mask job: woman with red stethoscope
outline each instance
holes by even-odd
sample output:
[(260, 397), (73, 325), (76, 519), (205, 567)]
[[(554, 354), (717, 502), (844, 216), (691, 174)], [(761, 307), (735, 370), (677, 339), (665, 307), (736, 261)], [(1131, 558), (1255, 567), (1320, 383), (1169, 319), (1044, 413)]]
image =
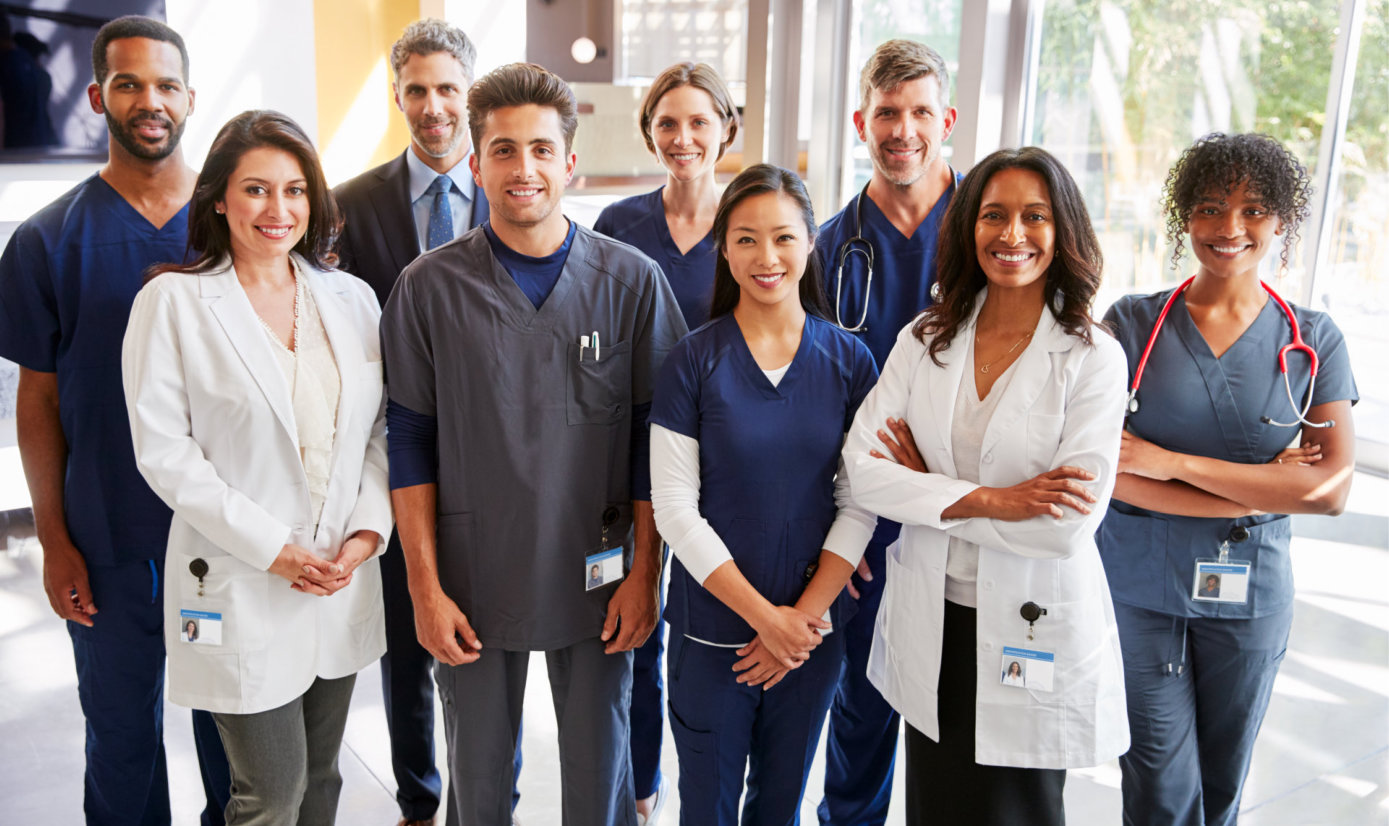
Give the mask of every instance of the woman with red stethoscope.
[(1130, 361), (1129, 412), (1113, 499), (1097, 538), (1115, 603), (1124, 661), (1132, 748), (1121, 760), (1125, 824), (1234, 825), (1254, 744), (1286, 646), (1292, 619), (1293, 599), (1289, 513), (1340, 513), (1348, 495), (1354, 463), (1354, 436), (1350, 408), (1358, 398), (1343, 336), (1326, 314), (1286, 304), (1259, 276), (1259, 263), (1280, 246), (1280, 271), (1285, 271), (1310, 194), (1307, 171), (1282, 145), (1267, 136), (1211, 134), (1187, 148), (1168, 175), (1163, 202), (1176, 265), (1187, 238), (1198, 265), (1196, 274), (1174, 290), (1120, 299), (1106, 315)]

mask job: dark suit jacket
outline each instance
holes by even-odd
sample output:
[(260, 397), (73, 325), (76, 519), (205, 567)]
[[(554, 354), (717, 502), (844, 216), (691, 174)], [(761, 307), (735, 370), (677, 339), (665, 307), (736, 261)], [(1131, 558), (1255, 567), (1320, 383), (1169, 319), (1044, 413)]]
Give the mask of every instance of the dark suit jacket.
[[(374, 290), (383, 307), (400, 273), (419, 253), (419, 245), (409, 193), (409, 178), (406, 155), (402, 155), (341, 184), (334, 189), (334, 195), (343, 214), (344, 224), (337, 250), (340, 257), (338, 268), (363, 278)], [(476, 227), (488, 219), (488, 203), (481, 187), (476, 187), (468, 227)]]

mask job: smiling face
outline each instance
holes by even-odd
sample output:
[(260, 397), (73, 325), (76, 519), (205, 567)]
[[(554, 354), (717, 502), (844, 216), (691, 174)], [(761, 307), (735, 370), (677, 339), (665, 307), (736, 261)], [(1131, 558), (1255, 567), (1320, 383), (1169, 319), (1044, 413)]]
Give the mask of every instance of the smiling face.
[(184, 84), (182, 56), (175, 44), (143, 37), (113, 39), (107, 46), (108, 74), (100, 87), (93, 83), (89, 89), (89, 99), (94, 111), (104, 115), (111, 136), (118, 147), (134, 159), (145, 161), (157, 161), (170, 156), (177, 148), (185, 127), (187, 117), (193, 110), (194, 93)]
[(1187, 226), (1192, 248), (1203, 272), (1220, 277), (1231, 277), (1257, 271), (1260, 262), (1277, 244), (1277, 236), (1282, 234), (1282, 222), (1248, 186), (1245, 180), (1223, 197), (1217, 192), (1209, 192), (1193, 207)]
[(566, 152), (560, 115), (553, 107), (525, 104), (520, 106), (497, 108), (488, 114), (481, 133), (480, 145), (470, 160), (475, 180), (486, 192), (493, 222), (502, 221), (518, 229), (525, 229), (565, 220), (558, 207), (575, 167), (576, 155)]
[(723, 143), (727, 140), (728, 129), (717, 113), (715, 102), (709, 93), (695, 86), (685, 85), (673, 89), (661, 96), (652, 113), (650, 137), (659, 161), (673, 180), (690, 181), (705, 175), (712, 175)]
[(867, 145), (874, 167), (874, 174), (899, 187), (908, 187), (919, 181), (940, 158), (942, 145), (952, 132), (957, 110), (943, 104), (939, 81), (934, 75), (927, 75), (900, 84), (890, 91), (875, 89), (870, 94), (867, 107), (861, 112), (855, 112), (853, 118), (859, 136)]
[(974, 239), (977, 260), (992, 289), (1044, 289), (1046, 272), (1053, 261), (1056, 235), (1049, 189), (1043, 177), (1032, 170), (1014, 167), (1004, 169), (993, 175), (985, 186), (975, 223)]
[(801, 209), (794, 199), (781, 192), (768, 192), (748, 197), (731, 210), (723, 251), (733, 278), (740, 288), (740, 302), (752, 301), (765, 306), (773, 306), (789, 300), (799, 305), (799, 286), (811, 249), (810, 235)]
[(224, 214), (228, 223), (233, 262), (238, 260), (271, 263), (288, 255), (308, 230), (310, 210), (306, 177), (297, 159), (283, 149), (261, 146), (245, 152), (228, 180), (224, 197), (216, 203), (216, 209)]
[(436, 171), (446, 171), (461, 161), (470, 148), (466, 109), (466, 93), (470, 83), (461, 63), (449, 52), (437, 52), (427, 55), (411, 54), (401, 67), (394, 89), (397, 106), (405, 116), (417, 154)]

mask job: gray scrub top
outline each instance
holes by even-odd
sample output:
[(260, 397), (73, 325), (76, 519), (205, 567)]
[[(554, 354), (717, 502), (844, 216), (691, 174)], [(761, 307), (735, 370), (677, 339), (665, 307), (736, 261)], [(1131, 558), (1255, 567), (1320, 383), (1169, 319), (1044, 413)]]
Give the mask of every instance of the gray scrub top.
[[(1276, 357), (1280, 348), (1292, 340), (1288, 318), (1271, 298), (1241, 337), (1217, 360), (1188, 312), (1183, 295), (1175, 301), (1151, 352), (1138, 395), (1139, 410), (1127, 418), (1127, 430), (1166, 449), (1246, 464), (1266, 464), (1295, 438), (1301, 429), (1263, 424), (1261, 415), (1285, 422), (1294, 419)], [(1293, 586), (1289, 550), (1291, 531), (1288, 515), (1270, 514), (1233, 519), (1174, 516), (1141, 508), (1113, 499), (1096, 537), (1114, 601), (1174, 616), (1252, 618), (1277, 613), (1293, 601)], [(1327, 314), (1293, 306), (1304, 340), (1316, 350), (1320, 364), (1312, 404), (1358, 399), (1343, 335)], [(1248, 602), (1242, 604), (1193, 601), (1191, 591), (1197, 558), (1216, 558), (1221, 544), (1235, 525), (1247, 527), (1249, 539), (1230, 545), (1230, 558), (1252, 561)], [(1171, 290), (1146, 296), (1124, 296), (1105, 314), (1128, 358), (1130, 382), (1159, 312), (1171, 294)], [(1293, 395), (1299, 406), (1304, 402), (1310, 379), (1306, 355), (1291, 352), (1287, 360)]]
[[(622, 543), (630, 559), (631, 496), (630, 455), (633, 405), (650, 404), (656, 374), (670, 349), (686, 331), (678, 305), (655, 263), (635, 249), (579, 227), (563, 270), (550, 295), (538, 310), (494, 256), (480, 227), (418, 258), (402, 272), (382, 315), (381, 334), (389, 394), (396, 403), (438, 420), (437, 560), (441, 586), (467, 616), (484, 645), (509, 650), (548, 650), (600, 635), (613, 585), (586, 592), (588, 555), (600, 551), (604, 511), (615, 507), (619, 519), (607, 529), (609, 548)], [(590, 348), (580, 352), (579, 338), (599, 333), (598, 359)]]

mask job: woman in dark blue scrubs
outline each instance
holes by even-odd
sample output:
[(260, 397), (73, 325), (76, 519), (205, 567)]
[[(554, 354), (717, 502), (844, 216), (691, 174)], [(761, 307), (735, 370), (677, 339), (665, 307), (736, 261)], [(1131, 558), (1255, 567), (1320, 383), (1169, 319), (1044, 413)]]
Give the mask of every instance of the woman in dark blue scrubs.
[[(672, 287), (688, 329), (694, 330), (708, 321), (713, 292), (716, 245), (711, 231), (718, 202), (714, 168), (737, 133), (739, 120), (729, 89), (711, 66), (686, 62), (671, 66), (655, 79), (643, 102), (639, 119), (642, 138), (667, 173), (667, 184), (653, 191), (621, 200), (604, 208), (593, 229), (638, 248), (656, 262)], [(631, 706), (631, 758), (638, 813), (653, 820), (661, 782), (659, 767), (664, 724), (661, 664), (665, 633), (664, 623), (659, 623), (644, 645), (634, 652)]]
[[(1355, 465), (1351, 409), (1357, 395), (1342, 334), (1327, 315), (1296, 306), (1289, 311), (1320, 361), (1314, 385), (1305, 352), (1287, 353), (1288, 386), (1279, 368), (1279, 349), (1293, 340), (1289, 316), (1260, 283), (1260, 263), (1281, 246), (1281, 271), (1285, 271), (1311, 191), (1306, 171), (1292, 154), (1268, 136), (1212, 134), (1186, 150), (1168, 175), (1165, 194), (1167, 227), (1177, 264), (1187, 235), (1199, 269), (1189, 285), (1147, 296), (1129, 296), (1116, 303), (1106, 316), (1128, 356), (1131, 384), (1145, 350), (1151, 348), (1126, 428), (1114, 497), (1097, 537), (1113, 595), (1122, 644), (1132, 747), (1121, 760), (1125, 824), (1233, 825), (1255, 741), (1289, 637), (1293, 608), (1289, 513), (1340, 513)], [(1300, 448), (1284, 449), (1299, 431), (1276, 422), (1291, 422), (1300, 429)], [(1153, 330), (1169, 300), (1171, 305), (1159, 335)], [(1205, 585), (1211, 575), (1218, 576), (1219, 589)]]
[(714, 169), (738, 132), (739, 119), (728, 88), (711, 66), (686, 62), (669, 67), (654, 81), (643, 102), (640, 115), (640, 131), (647, 146), (667, 173), (667, 183), (654, 191), (615, 202), (604, 209), (593, 226), (595, 230), (636, 247), (657, 262), (672, 288), (690, 330), (696, 329), (708, 320), (713, 291), (716, 244), (711, 232), (718, 201)]
[(745, 824), (795, 822), (817, 742), (840, 671), (843, 635), (832, 631), (846, 583), (873, 532), (876, 519), (851, 503), (839, 459), (843, 436), (877, 375), (871, 355), (863, 344), (828, 321), (818, 263), (810, 256), (816, 229), (806, 189), (794, 173), (762, 164), (742, 172), (724, 193), (713, 225), (719, 251), (711, 322), (684, 338), (669, 355), (654, 394), (652, 413), (652, 496), (658, 527), (675, 554), (666, 619), (670, 626), (670, 722), (680, 762), (681, 823), (737, 825), (745, 773), (748, 779), (741, 820)]

